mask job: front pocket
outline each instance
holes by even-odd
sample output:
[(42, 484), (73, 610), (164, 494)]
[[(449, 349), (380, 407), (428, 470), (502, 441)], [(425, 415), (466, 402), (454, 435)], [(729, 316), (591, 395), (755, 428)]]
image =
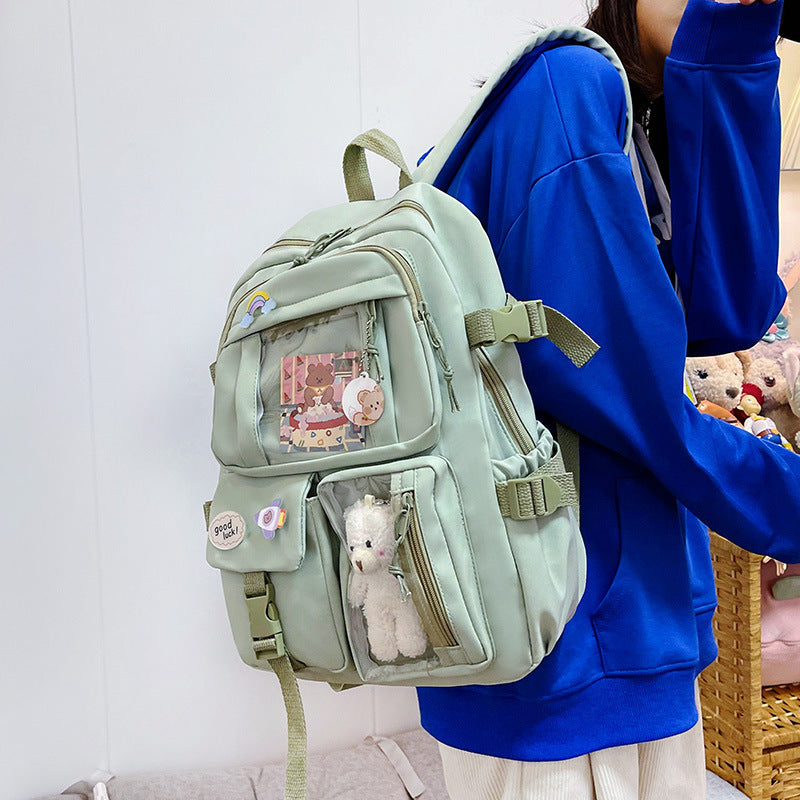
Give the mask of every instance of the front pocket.
[(641, 479), (623, 478), (617, 480), (617, 504), (620, 538), (620, 561), (611, 585), (591, 618), (607, 674), (658, 669), (674, 665), (694, 663), (697, 657), (694, 617), (685, 543), (675, 499), (654, 482)]
[(294, 573), (271, 573), (271, 579), (275, 587), (276, 603), (284, 631), (284, 639), (287, 650), (303, 667), (339, 673), (349, 665), (349, 653), (338, 578), (338, 540), (330, 529), (317, 497), (308, 497), (306, 501), (306, 541), (305, 556), (301, 567)]
[(467, 674), (486, 661), (485, 622), (472, 555), (456, 484), (446, 459), (428, 455), (390, 464), (333, 473), (320, 481), (318, 492), (322, 505), (341, 541), (340, 580), (350, 647), (362, 680), (373, 682), (406, 681), (416, 676)]
[(329, 525), (316, 496), (312, 494), (313, 475), (301, 474), (258, 479), (223, 471), (211, 506), (207, 557), (208, 563), (222, 571), (229, 611), (238, 648), (246, 662), (258, 666), (253, 645), (242, 575), (249, 573), (265, 572), (274, 587), (274, 597), (286, 650), (296, 662), (296, 669), (305, 669), (307, 677), (336, 680), (336, 673), (353, 669), (348, 647), (339, 584), (339, 538)]
[(244, 474), (265, 475), (312, 470), (321, 472), (347, 465), (385, 460), (430, 448), (438, 437), (442, 405), (430, 336), (424, 320), (416, 320), (407, 296), (372, 298), (303, 316), (292, 317), (291, 309), (282, 309), (284, 320), (227, 344), (217, 359), (212, 447), (221, 463)]
[[(383, 374), (379, 359), (367, 351), (373, 347), (376, 307), (373, 301), (349, 306), (288, 322), (261, 332), (259, 396), (261, 406), (258, 433), (267, 462), (274, 463), (311, 458), (330, 453), (363, 450), (374, 436), (373, 426), (355, 426), (345, 414), (342, 401), (343, 389), (362, 372), (373, 374), (376, 379)], [(376, 423), (380, 437), (382, 427), (393, 422), (390, 376), (384, 374), (380, 384), (385, 397), (389, 397), (389, 407)]]

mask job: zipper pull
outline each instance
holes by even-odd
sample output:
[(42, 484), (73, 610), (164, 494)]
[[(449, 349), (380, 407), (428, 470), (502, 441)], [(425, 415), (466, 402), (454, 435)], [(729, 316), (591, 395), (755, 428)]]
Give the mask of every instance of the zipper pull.
[(395, 519), (395, 547), (398, 548), (406, 538), (410, 526), (411, 518), (411, 514), (414, 504), (413, 492), (404, 492), (401, 497), (401, 507)]
[(294, 259), (291, 266), (293, 267), (303, 265), (320, 254), (335, 241), (350, 233), (352, 228), (348, 227), (329, 233), (322, 234), (312, 243), (303, 255)]
[(401, 590), (401, 599), (404, 604), (411, 594), (406, 582), (405, 577), (400, 567), (393, 564), (389, 566), (388, 571), (392, 575), (397, 579)]
[(367, 305), (368, 309), (368, 316), (365, 327), (365, 338), (364, 354), (366, 357), (366, 364), (363, 365), (368, 374), (372, 365), (374, 362), (378, 377), (378, 381), (382, 382), (384, 379), (378, 355), (378, 350), (374, 343), (374, 327), (377, 315), (376, 308), (374, 300), (370, 300)]
[(427, 334), (442, 369), (443, 376), (447, 386), (450, 403), (451, 411), (455, 412), (460, 411), (460, 407), (458, 403), (452, 383), (454, 373), (449, 363), (440, 334), (430, 313), (424, 303), (420, 303), (420, 309)]

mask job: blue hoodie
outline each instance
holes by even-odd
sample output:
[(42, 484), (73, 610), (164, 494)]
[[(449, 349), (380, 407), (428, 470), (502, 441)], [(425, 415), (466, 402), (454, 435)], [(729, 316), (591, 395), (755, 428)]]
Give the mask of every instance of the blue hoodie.
[(663, 263), (623, 149), (627, 105), (620, 76), (606, 58), (588, 47), (562, 42), (540, 48), (521, 60), (492, 92), (434, 182), (474, 211), (489, 235), (508, 291), (519, 299), (539, 298), (567, 315), (602, 346), (586, 367), (578, 370), (546, 339), (518, 346), (523, 368), (540, 418), (554, 430), (556, 419), (580, 433), (581, 528), (588, 553), (586, 594), (553, 651), (528, 677), (508, 685), (418, 689), (422, 724), (435, 738), (456, 748), (518, 760), (561, 760), (607, 747), (656, 739), (683, 732), (695, 724), (694, 681), (716, 652), (710, 626), (715, 599), (706, 525), (748, 550), (800, 562), (800, 456), (698, 412), (682, 391), (685, 356), (725, 353), (753, 345), (776, 317), (786, 293), (777, 276), (779, 145), (776, 39), (782, 3), (746, 5), (689, 0), (664, 70), (672, 202), (672, 257), (685, 309), (680, 304)]

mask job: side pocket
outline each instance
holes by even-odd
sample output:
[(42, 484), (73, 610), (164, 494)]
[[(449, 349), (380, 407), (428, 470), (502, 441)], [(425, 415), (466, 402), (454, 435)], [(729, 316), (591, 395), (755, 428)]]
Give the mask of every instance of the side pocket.
[(693, 635), (695, 624), (685, 542), (676, 500), (654, 481), (630, 478), (617, 479), (617, 504), (621, 549), (619, 565), (609, 589), (592, 616), (592, 620), (606, 674), (645, 671), (694, 662), (697, 657), (696, 639)]
[(415, 677), (470, 675), (488, 660), (490, 649), (469, 540), (463, 521), (458, 491), (447, 460), (433, 455), (334, 473), (325, 477), (318, 487), (321, 502), (340, 540), (340, 581), (349, 643), (359, 674), (366, 683), (412, 683)]
[(271, 578), (275, 588), (277, 606), (284, 630), (284, 640), (288, 651), (292, 657), (307, 667), (319, 668), (336, 673), (346, 668), (349, 662), (345, 624), (341, 606), (341, 595), (338, 577), (338, 539), (330, 529), (317, 497), (307, 497), (306, 502), (306, 548), (303, 563), (297, 571), (292, 573), (272, 573)]
[(552, 650), (575, 611), (584, 591), (586, 578), (586, 555), (574, 513), (571, 509), (561, 508), (550, 515), (534, 520), (505, 519), (510, 545), (519, 574), (530, 638), (533, 662), (537, 664)]

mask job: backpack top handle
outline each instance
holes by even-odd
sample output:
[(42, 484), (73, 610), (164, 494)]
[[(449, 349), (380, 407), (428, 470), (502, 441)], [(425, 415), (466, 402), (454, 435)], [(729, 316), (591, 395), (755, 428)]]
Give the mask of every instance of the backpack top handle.
[(349, 201), (374, 200), (375, 195), (367, 163), (365, 151), (368, 150), (384, 157), (400, 169), (399, 188), (403, 189), (412, 183), (411, 174), (398, 145), (391, 137), (377, 129), (373, 128), (357, 136), (345, 149), (343, 160), (343, 173)]

